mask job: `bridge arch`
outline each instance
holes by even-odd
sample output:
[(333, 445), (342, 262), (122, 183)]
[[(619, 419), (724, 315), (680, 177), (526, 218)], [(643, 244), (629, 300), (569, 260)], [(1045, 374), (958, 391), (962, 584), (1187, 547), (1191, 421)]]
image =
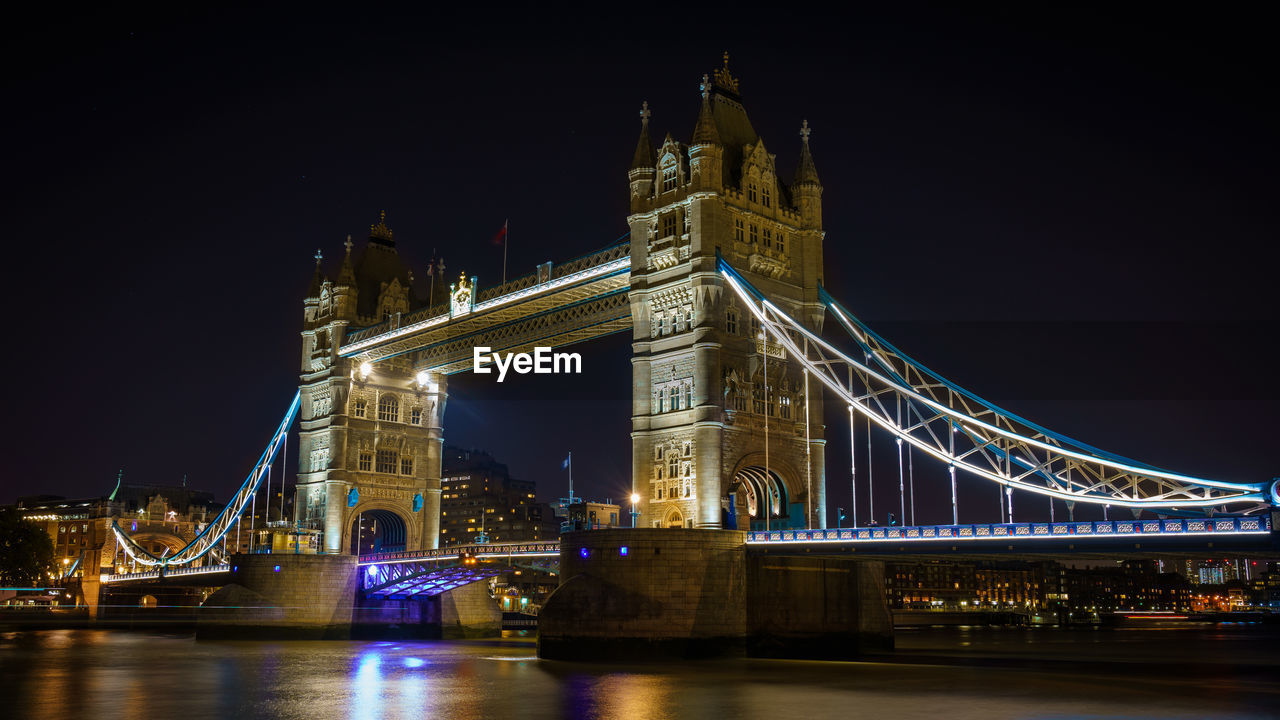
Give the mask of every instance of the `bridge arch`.
[[(726, 486), (722, 503), (738, 530), (774, 528), (804, 524), (803, 509), (798, 514), (792, 511), (792, 504), (804, 500), (804, 490), (800, 474), (785, 461), (771, 457), (766, 467), (764, 452), (753, 452), (745, 455), (738, 461)], [(764, 510), (771, 510), (766, 524)]]
[(140, 546), (157, 556), (164, 554), (174, 554), (186, 547), (187, 541), (173, 534), (150, 531), (131, 533), (130, 538)]
[[(346, 514), (342, 547), (348, 552), (355, 554), (374, 552), (387, 552), (421, 547), (419, 543), (420, 528), (414, 521), (415, 515), (402, 505), (393, 501), (372, 500), (358, 503), (355, 508), (350, 508)], [(358, 547), (362, 531), (366, 542), (366, 546)]]

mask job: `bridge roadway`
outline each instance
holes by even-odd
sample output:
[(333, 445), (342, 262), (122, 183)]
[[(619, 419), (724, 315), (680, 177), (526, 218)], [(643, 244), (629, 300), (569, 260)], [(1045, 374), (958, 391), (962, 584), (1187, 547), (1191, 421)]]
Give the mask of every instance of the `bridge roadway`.
[[(1007, 523), (798, 530), (794, 529), (747, 532), (748, 549), (771, 554), (855, 554), (862, 556), (921, 556), (1050, 555), (1061, 556), (1170, 554), (1216, 555), (1224, 551), (1280, 557), (1280, 543), (1272, 517), (1260, 515), (1185, 519), (1153, 519), (1055, 523)], [(406, 551), (361, 555), (357, 564), (362, 569), (361, 590), (381, 596), (436, 594), (461, 584), (497, 574), (514, 567), (551, 568), (560, 548), (558, 541), (482, 544), (417, 551)], [(229, 564), (102, 576), (102, 582), (113, 584), (161, 580), (218, 584), (234, 569)], [(419, 592), (408, 591), (412, 584)]]

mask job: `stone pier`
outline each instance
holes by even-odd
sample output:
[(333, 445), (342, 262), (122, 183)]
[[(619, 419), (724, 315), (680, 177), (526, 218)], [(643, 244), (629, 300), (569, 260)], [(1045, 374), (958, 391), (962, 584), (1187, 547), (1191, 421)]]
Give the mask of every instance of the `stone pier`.
[(852, 658), (869, 651), (892, 649), (892, 622), (883, 591), (883, 564), (838, 558), (798, 558), (756, 555), (749, 552), (743, 531), (638, 528), (568, 533), (561, 536), (561, 585), (546, 603), (539, 616), (539, 656), (548, 659), (582, 660), (751, 655), (781, 657)]
[(218, 637), (326, 639), (345, 639), (350, 637), (358, 567), (356, 557), (345, 555), (268, 554), (264, 555), (234, 555), (231, 560), (233, 567), (231, 582), (208, 597), (197, 613), (197, 637)]

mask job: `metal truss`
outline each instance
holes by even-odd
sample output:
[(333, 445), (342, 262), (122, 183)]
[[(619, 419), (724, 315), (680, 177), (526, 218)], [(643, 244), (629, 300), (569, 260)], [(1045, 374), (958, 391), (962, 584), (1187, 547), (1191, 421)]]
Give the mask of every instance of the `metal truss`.
[(862, 361), (843, 353), (779, 309), (722, 258), (718, 266), (724, 278), (769, 334), (796, 362), (859, 413), (900, 440), (950, 465), (1007, 487), (1076, 502), (1124, 506), (1136, 509), (1229, 510), (1252, 513), (1268, 507), (1263, 484), (1228, 482), (1173, 473), (1111, 454), (1035, 425), (960, 388), (906, 356), (839, 306), (823, 289), (819, 298), (859, 346)]
[(400, 551), (360, 556), (361, 579), (359, 584), (365, 596), (392, 599), (433, 596), (463, 585), (521, 569), (558, 573), (559, 561), (559, 541), (468, 545), (416, 551)]
[[(582, 308), (615, 310), (607, 297), (618, 293), (624, 295), (630, 284), (629, 243), (621, 243), (547, 270), (519, 278), (497, 288), (481, 292), (472, 311), (455, 318), (451, 317), (446, 306), (433, 306), (370, 327), (348, 332), (338, 355), (372, 362), (432, 347), (458, 347), (465, 343), (467, 348), (467, 367), (471, 363), (470, 349), (477, 337), (498, 327), (529, 322), (536, 325), (536, 319), (579, 307), (567, 317), (583, 315)], [(586, 332), (584, 327), (567, 327), (555, 344), (562, 345), (624, 329), (620, 321), (629, 318), (629, 306), (625, 318), (614, 314), (599, 321), (613, 324), (604, 332)], [(418, 369), (441, 369), (433, 364)]]
[(112, 530), (121, 546), (133, 560), (147, 566), (161, 566), (186, 565), (203, 557), (210, 552), (235, 525), (253, 497), (285, 441), (300, 406), (300, 391), (294, 397), (284, 417), (255, 466), (232, 499), (212, 522), (205, 527), (190, 543), (171, 555), (157, 556), (141, 546), (120, 528), (116, 520), (112, 521)]

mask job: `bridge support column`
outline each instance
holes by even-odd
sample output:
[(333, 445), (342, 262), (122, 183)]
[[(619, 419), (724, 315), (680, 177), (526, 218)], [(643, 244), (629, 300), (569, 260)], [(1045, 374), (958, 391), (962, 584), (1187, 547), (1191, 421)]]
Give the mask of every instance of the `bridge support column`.
[(233, 555), (230, 560), (233, 566), (231, 582), (208, 597), (197, 613), (197, 633), (199, 637), (213, 637), (346, 639), (350, 635), (353, 612), (353, 602), (357, 588), (358, 558), (350, 555), (256, 554), (252, 555)]
[(803, 658), (849, 658), (893, 648), (892, 622), (884, 592), (883, 562), (838, 558), (774, 556), (747, 547), (743, 531), (641, 528), (567, 533), (561, 536), (560, 584), (539, 613), (539, 657), (576, 660), (739, 655)]
[(722, 529), (723, 468), (722, 459), (722, 426), (718, 423), (700, 423), (695, 426), (694, 433), (697, 456), (698, 527), (705, 529)]

